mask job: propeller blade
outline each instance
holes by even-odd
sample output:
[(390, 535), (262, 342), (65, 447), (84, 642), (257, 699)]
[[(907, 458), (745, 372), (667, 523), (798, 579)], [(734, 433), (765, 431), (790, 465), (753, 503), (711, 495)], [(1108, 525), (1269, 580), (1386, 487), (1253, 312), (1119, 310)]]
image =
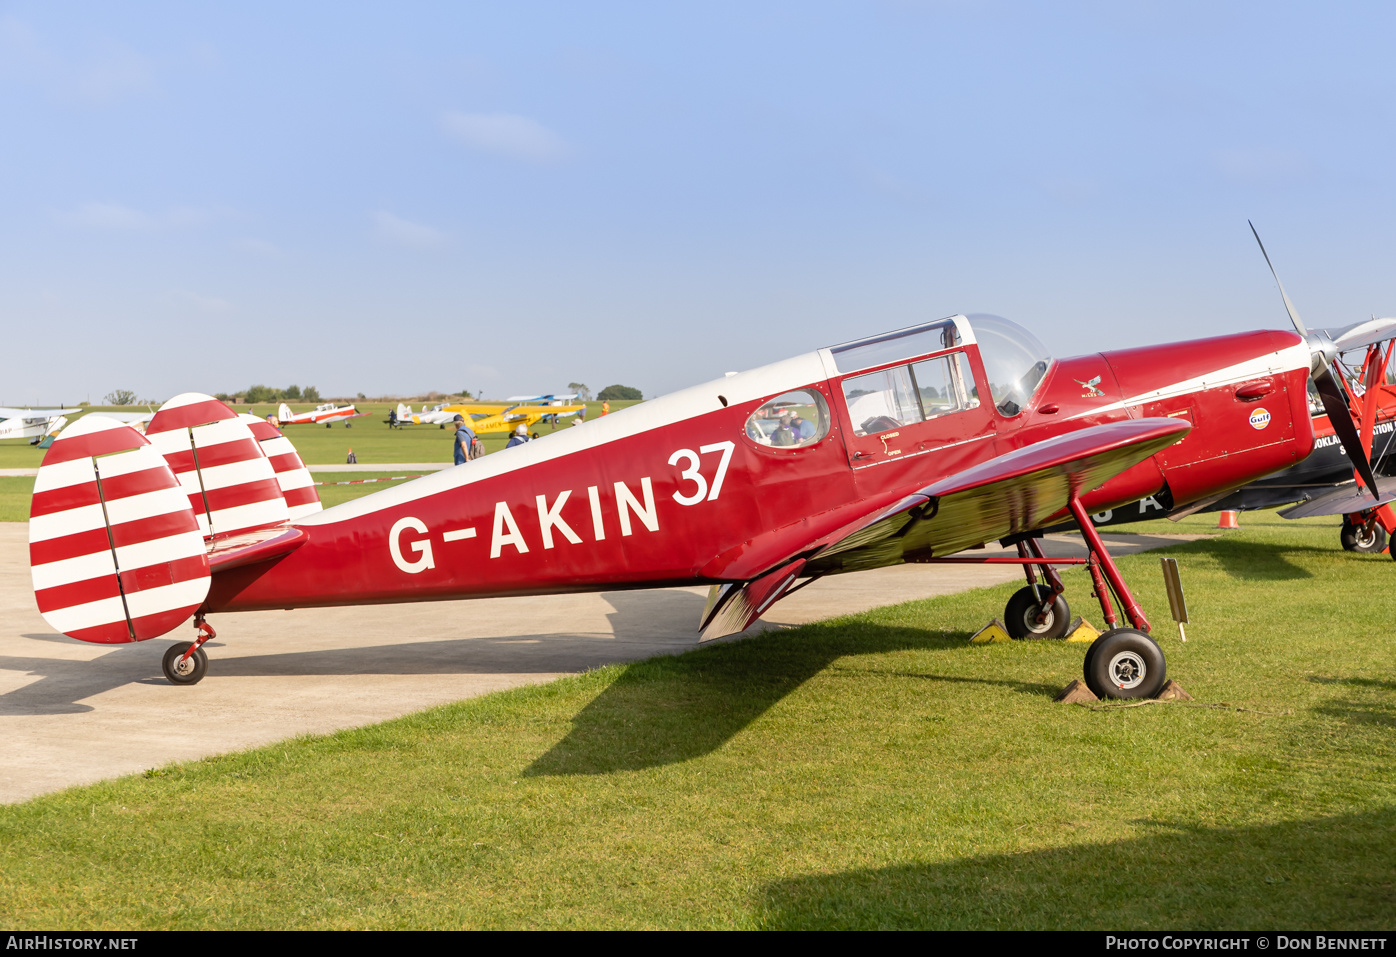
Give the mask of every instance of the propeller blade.
[(1248, 220), (1249, 225), (1260, 247), (1267, 264), (1270, 268), (1279, 288), (1287, 311), (1292, 322), (1301, 338), (1308, 339), (1308, 333), (1303, 323), (1288, 297), (1273, 265), (1253, 224)]
[(1330, 368), (1325, 365), (1312, 377), (1330, 421), (1357, 473), (1375, 500), (1377, 484), (1371, 465), (1362, 452), (1362, 442), (1348, 405)]

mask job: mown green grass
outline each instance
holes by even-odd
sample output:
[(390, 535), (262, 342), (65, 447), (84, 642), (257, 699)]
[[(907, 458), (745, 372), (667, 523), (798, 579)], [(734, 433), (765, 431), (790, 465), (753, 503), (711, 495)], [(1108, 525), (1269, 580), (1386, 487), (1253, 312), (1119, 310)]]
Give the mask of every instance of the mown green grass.
[[(396, 403), (357, 403), (355, 407), (370, 414), (349, 420), (353, 426), (347, 429), (342, 421), (328, 426), (300, 425), (287, 427), (286, 432), (304, 461), (310, 465), (343, 463), (352, 447), (360, 463), (449, 462), (453, 457), (453, 431), (435, 426), (409, 426), (391, 430), (386, 423), (388, 412)], [(36, 468), (41, 464), (44, 451), (28, 444), (28, 439), (0, 439), (0, 468)], [(488, 453), (502, 449), (508, 439), (507, 433), (481, 436)], [(276, 413), (276, 404), (265, 406), (237, 406), (237, 412), (249, 411), (262, 416)], [(590, 422), (600, 416), (602, 403), (587, 403), (587, 418)], [(532, 428), (544, 439), (554, 432), (546, 424), (538, 423)], [(637, 402), (611, 402), (612, 414)], [(291, 404), (293, 411), (309, 411), (314, 404)], [(565, 419), (558, 431), (571, 427)]]
[[(1050, 701), (1079, 670), (1083, 646), (1060, 643), (967, 644), (966, 637), (1002, 608), (1013, 585), (909, 604), (461, 702), (379, 725), (169, 767), (0, 809), (0, 912), (19, 927), (742, 927), (1389, 928), (1396, 917), (1396, 680), (1391, 558), (1342, 553), (1333, 527), (1247, 515), (1243, 531), (1171, 549), (1183, 569), (1193, 623), (1182, 646), (1168, 621), (1155, 552), (1120, 561), (1155, 621), (1171, 672), (1198, 702), (1095, 710)], [(1069, 572), (1069, 598), (1095, 622), (1084, 573)]]
[(0, 521), (11, 522), (23, 522), (28, 520), (34, 480), (32, 477), (20, 477), (0, 476)]
[(353, 484), (325, 484), (316, 488), (321, 502), (327, 508), (371, 493), (404, 484), (400, 481), (363, 481), (371, 479), (386, 479), (405, 474), (416, 476), (429, 473), (409, 472), (317, 472), (312, 474), (317, 482), (332, 483), (355, 483)]

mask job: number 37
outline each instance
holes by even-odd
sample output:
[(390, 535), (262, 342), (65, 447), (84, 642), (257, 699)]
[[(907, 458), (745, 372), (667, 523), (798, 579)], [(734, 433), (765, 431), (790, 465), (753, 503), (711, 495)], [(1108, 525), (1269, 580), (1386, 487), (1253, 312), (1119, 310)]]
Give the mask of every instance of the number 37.
[[(667, 461), (670, 466), (678, 465), (680, 461), (686, 459), (689, 465), (680, 473), (683, 479), (693, 482), (697, 489), (689, 496), (677, 491), (673, 493), (673, 499), (681, 505), (690, 506), (705, 500), (714, 501), (718, 498), (735, 447), (733, 442), (725, 441), (708, 445), (701, 446), (699, 452), (688, 449), (680, 449), (674, 452)], [(709, 490), (709, 483), (700, 470), (700, 455), (712, 452), (722, 452), (721, 458)]]

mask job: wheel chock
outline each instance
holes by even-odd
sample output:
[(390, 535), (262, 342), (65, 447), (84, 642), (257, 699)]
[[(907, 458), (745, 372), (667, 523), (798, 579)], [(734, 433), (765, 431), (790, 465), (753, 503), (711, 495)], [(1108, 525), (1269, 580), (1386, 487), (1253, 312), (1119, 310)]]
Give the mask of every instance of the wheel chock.
[(1098, 698), (1081, 679), (1074, 679), (1054, 698), (1054, 702), (1063, 703), (1088, 703), (1098, 701)]
[[(1081, 679), (1074, 679), (1052, 700), (1057, 703), (1074, 703), (1089, 704), (1100, 700)], [(1175, 680), (1169, 679), (1155, 698), (1134, 703), (1136, 704), (1147, 703), (1147, 700), (1163, 702), (1170, 701), (1190, 701), (1194, 699)]]
[(1190, 701), (1194, 698), (1187, 692), (1176, 681), (1169, 679), (1156, 697), (1156, 700), (1165, 701)]
[(1009, 642), (1013, 640), (1000, 620), (996, 618), (990, 621), (985, 627), (969, 638), (970, 643), (988, 643)]
[(1066, 642), (1092, 643), (1102, 634), (1082, 618), (1078, 616), (1072, 622), (1064, 638)]

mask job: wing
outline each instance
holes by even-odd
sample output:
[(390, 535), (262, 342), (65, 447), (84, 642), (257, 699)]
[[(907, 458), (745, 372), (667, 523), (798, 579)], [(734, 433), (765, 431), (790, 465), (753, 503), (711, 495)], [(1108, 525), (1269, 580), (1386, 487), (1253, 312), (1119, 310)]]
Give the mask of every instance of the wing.
[(941, 556), (1019, 533), (1045, 527), (1065, 515), (1069, 498), (1095, 488), (1184, 437), (1192, 426), (1182, 419), (1150, 418), (1105, 424), (1036, 443), (849, 517), (822, 534), (806, 523), (789, 526), (730, 555), (719, 556), (704, 573), (736, 580), (714, 588), (703, 622), (703, 640), (743, 630), (792, 587), (796, 578), (900, 564), (908, 555)]
[(1342, 515), (1373, 508), (1378, 504), (1387, 504), (1396, 500), (1396, 478), (1377, 478), (1378, 503), (1373, 503), (1371, 493), (1364, 488), (1360, 488), (1351, 480), (1305, 501), (1281, 510), (1278, 515), (1286, 519), (1299, 519), (1319, 516)]
[(1095, 488), (1184, 437), (1192, 426), (1182, 419), (1150, 418), (1109, 423), (1039, 442), (930, 485), (912, 497), (925, 497), (924, 505), (906, 504), (901, 510), (820, 549), (808, 562), (806, 572), (818, 574), (881, 566), (902, 561), (907, 554), (944, 556), (989, 541), (1040, 528), (1064, 517), (1069, 499)]

